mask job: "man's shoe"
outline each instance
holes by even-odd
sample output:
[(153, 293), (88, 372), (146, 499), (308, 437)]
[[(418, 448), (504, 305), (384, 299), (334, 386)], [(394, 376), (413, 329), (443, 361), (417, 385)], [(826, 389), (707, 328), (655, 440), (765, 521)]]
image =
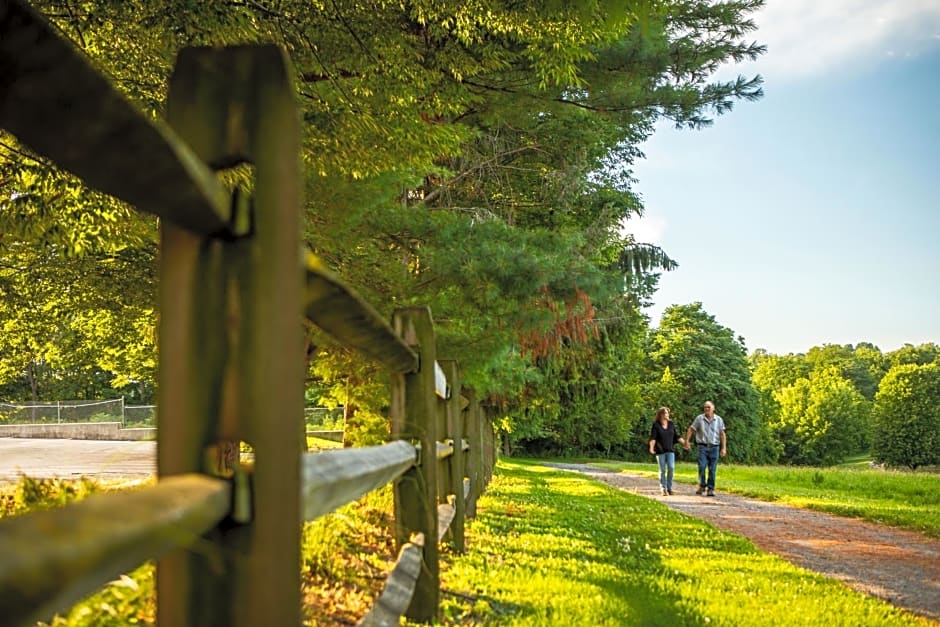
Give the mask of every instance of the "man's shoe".
[(714, 490), (708, 490), (706, 495), (710, 497), (714, 497), (715, 495), (715, 494)]
[(673, 491), (670, 489), (668, 490), (667, 491), (668, 495), (673, 495)]
[(661, 488), (661, 494), (662, 496), (666, 496), (668, 492), (667, 491), (665, 488)]
[(696, 495), (700, 495), (704, 494), (705, 490), (705, 488), (704, 487), (699, 487), (696, 491), (695, 493)]

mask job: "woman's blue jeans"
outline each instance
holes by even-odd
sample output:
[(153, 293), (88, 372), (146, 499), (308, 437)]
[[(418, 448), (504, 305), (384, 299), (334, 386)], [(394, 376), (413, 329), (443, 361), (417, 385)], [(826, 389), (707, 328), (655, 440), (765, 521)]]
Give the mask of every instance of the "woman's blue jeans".
[(662, 489), (671, 491), (672, 489), (675, 466), (675, 452), (667, 452), (656, 455), (659, 464), (660, 472), (660, 484)]

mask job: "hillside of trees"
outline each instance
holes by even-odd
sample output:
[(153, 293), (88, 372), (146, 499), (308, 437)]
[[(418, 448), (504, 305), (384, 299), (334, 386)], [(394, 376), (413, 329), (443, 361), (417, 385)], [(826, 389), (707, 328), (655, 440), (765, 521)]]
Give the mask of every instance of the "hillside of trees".
[[(666, 251), (631, 236), (631, 221), (645, 212), (631, 169), (656, 123), (663, 120), (693, 131), (762, 94), (760, 76), (714, 80), (717, 68), (761, 56), (752, 16), (764, 0), (644, 2), (619, 0), (442, 2), (437, 0), (311, 2), (292, 0), (212, 3), (91, 0), (75, 5), (53, 0), (32, 3), (147, 113), (160, 117), (176, 53), (184, 46), (277, 41), (292, 60), (303, 131), (306, 244), (387, 316), (396, 306), (429, 305), (440, 336), (439, 356), (459, 358), (465, 379), (486, 399), (510, 453), (640, 455), (654, 408), (668, 404), (681, 424), (691, 419), (704, 397), (713, 399), (728, 422), (732, 458), (747, 462), (830, 463), (888, 440), (901, 410), (927, 415), (936, 403), (904, 397), (908, 389), (935, 391), (936, 345), (926, 345), (883, 354), (873, 345), (815, 347), (803, 355), (747, 354), (743, 341), (696, 304), (671, 307), (654, 327), (641, 310), (655, 298), (659, 274), (677, 267)], [(131, 403), (149, 403), (154, 395), (157, 348), (155, 299), (158, 253), (156, 221), (92, 190), (0, 131), (0, 398), (6, 401), (124, 397)], [(363, 443), (384, 437), (384, 377), (375, 365), (355, 358), (312, 327), (307, 330), (310, 403), (346, 406), (349, 430)], [(246, 170), (227, 171), (226, 182), (251, 187)]]

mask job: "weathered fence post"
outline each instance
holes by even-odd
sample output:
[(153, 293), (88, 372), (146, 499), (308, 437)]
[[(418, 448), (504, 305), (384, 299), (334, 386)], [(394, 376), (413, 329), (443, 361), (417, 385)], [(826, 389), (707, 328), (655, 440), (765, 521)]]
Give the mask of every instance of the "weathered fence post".
[[(453, 437), (449, 430), (447, 393), (450, 389), (452, 384), (440, 362), (436, 361), (436, 367), (447, 380), (443, 396), (441, 389), (435, 389), (438, 396), (436, 408), (436, 432), (438, 441), (444, 444)], [(438, 503), (446, 503), (450, 493), (451, 475), (451, 456), (444, 459), (438, 459), (438, 468), (437, 472), (438, 482), (437, 492), (438, 498)], [(437, 388), (441, 385), (438, 381)]]
[(419, 368), (415, 373), (393, 376), (390, 417), (392, 438), (419, 442), (421, 449), (419, 463), (395, 482), (395, 498), (396, 535), (399, 546), (403, 546), (415, 532), (424, 535), (423, 566), (406, 616), (412, 620), (430, 622), (436, 619), (440, 600), (437, 494), (438, 479), (437, 440), (437, 397), (435, 393), (435, 370), (436, 349), (430, 310), (424, 306), (395, 310), (392, 319), (392, 326), (402, 339), (419, 354)]
[(476, 396), (475, 390), (467, 388), (466, 392), (469, 402), (467, 412), (466, 433), (470, 448), (468, 455), (468, 475), (470, 479), (471, 488), (468, 506), (468, 516), (472, 517), (476, 515), (477, 501), (482, 493), (483, 477), (483, 456), (482, 417), (481, 408)]
[(182, 50), (170, 84), (167, 119), (204, 162), (219, 169), (246, 161), (255, 164), (255, 182), (251, 202), (234, 195), (232, 232), (246, 235), (200, 236), (165, 221), (161, 222), (160, 331), (158, 465), (160, 476), (213, 471), (207, 452), (214, 444), (248, 442), (255, 450), (253, 474), (238, 486), (236, 504), (244, 519), (224, 522), (196, 550), (174, 552), (158, 563), (158, 620), (167, 627), (300, 625), (299, 562), (300, 540), (300, 445), (296, 431), (303, 418), (303, 341), (301, 324), (303, 272), (299, 253), (301, 193), (298, 120), (286, 60), (279, 48), (269, 46)]
[(492, 412), (488, 411), (483, 411), (482, 426), (484, 437), (484, 488), (489, 485), (492, 478), (498, 453), (496, 433), (492, 419)]
[(450, 385), (452, 391), (446, 407), (447, 434), (454, 442), (453, 453), (449, 460), (449, 480), (448, 491), (454, 495), (455, 516), (448, 532), (448, 536), (454, 549), (459, 552), (463, 552), (465, 548), (464, 529), (464, 524), (466, 516), (466, 497), (464, 493), (465, 461), (466, 456), (462, 446), (464, 430), (463, 412), (461, 406), (462, 392), (459, 366), (455, 360), (440, 360), (440, 364)]

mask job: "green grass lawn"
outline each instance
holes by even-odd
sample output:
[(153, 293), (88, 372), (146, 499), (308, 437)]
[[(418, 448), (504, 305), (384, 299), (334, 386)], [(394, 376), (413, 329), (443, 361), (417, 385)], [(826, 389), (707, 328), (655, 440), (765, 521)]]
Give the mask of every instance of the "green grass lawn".
[[(813, 468), (770, 466), (745, 466), (719, 463), (716, 488), (721, 491), (818, 510), (914, 530), (933, 537), (940, 537), (940, 474), (927, 472), (895, 471), (878, 470), (854, 464), (829, 468)], [(604, 462), (593, 462), (601, 467), (658, 478), (658, 466), (654, 463)], [(679, 462), (676, 467), (676, 480), (692, 489), (697, 483), (697, 466), (691, 462)]]
[[(467, 522), (467, 552), (461, 556), (442, 549), (442, 624), (563, 626), (636, 625), (927, 625), (934, 624), (756, 549), (748, 540), (672, 510), (656, 500), (621, 491), (577, 473), (558, 471), (531, 460), (503, 460), (479, 504), (477, 517)], [(385, 488), (305, 526), (302, 556), (306, 623), (311, 625), (354, 624), (375, 600), (394, 556), (390, 488)], [(927, 491), (936, 500), (936, 477), (930, 475), (839, 470), (830, 471), (734, 467), (728, 464), (719, 469), (719, 486), (750, 482), (790, 493), (832, 490), (834, 501), (845, 501), (848, 493), (883, 505), (890, 497), (879, 492), (902, 492), (907, 484), (935, 486)], [(154, 624), (154, 578), (152, 565), (144, 565), (128, 577), (122, 577), (51, 622), (55, 627), (113, 627), (135, 623)], [(77, 481), (23, 481), (0, 492), (0, 517), (39, 507), (55, 506), (108, 486)], [(654, 464), (618, 464), (614, 467), (655, 475)], [(694, 486), (694, 465), (681, 464), (680, 475)]]
[(478, 516), (467, 524), (467, 554), (446, 556), (442, 566), (443, 608), (447, 623), (501, 625), (846, 625), (929, 625), (926, 621), (756, 549), (747, 539), (718, 530), (709, 524), (671, 510), (659, 502), (620, 491), (575, 473), (560, 472), (533, 462), (504, 460), (479, 504)]
[(307, 441), (308, 451), (312, 451), (330, 449), (343, 448), (343, 443), (311, 436), (306, 436)]

